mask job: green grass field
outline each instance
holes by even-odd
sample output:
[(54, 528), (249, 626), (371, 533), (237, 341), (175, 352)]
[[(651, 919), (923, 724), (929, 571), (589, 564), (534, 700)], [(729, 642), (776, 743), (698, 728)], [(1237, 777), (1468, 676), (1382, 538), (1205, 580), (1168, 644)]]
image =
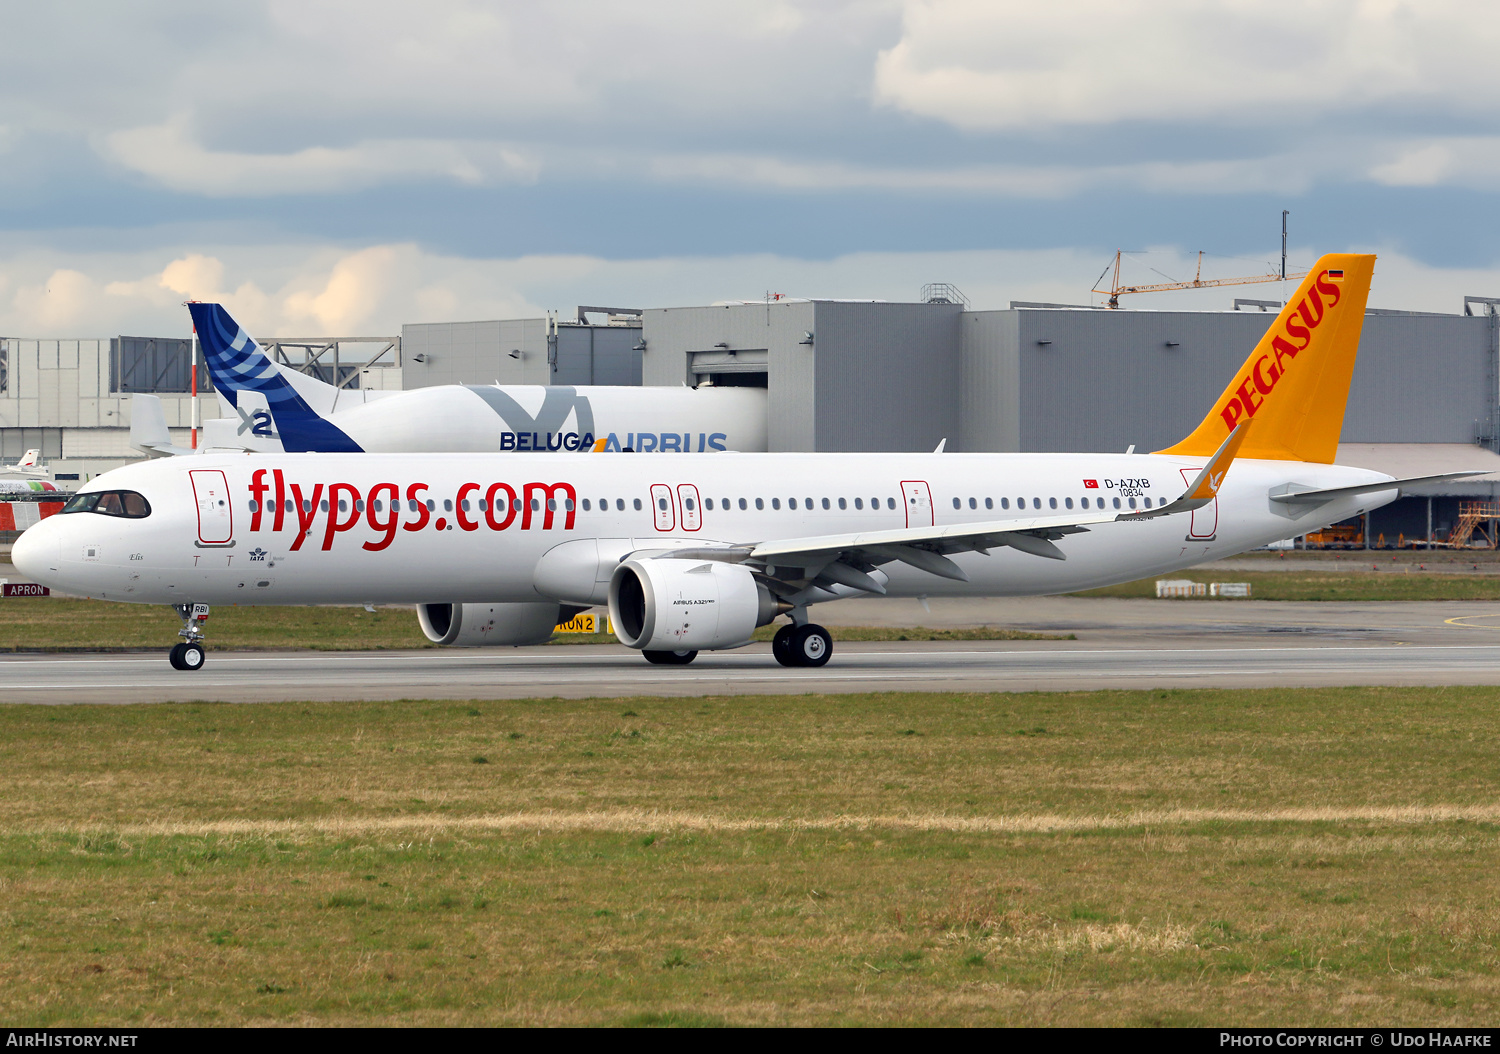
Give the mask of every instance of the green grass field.
[(0, 708), (0, 1016), (12, 1026), (163, 1023), (450, 1024), (1489, 1024), (1500, 1007), (1500, 688), (660, 699)]

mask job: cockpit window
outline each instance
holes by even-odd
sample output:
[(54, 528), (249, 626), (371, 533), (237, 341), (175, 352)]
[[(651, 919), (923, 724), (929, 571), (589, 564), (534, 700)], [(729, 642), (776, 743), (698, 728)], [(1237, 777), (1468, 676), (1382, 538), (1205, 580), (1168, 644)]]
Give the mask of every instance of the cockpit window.
[(151, 514), (151, 509), (144, 496), (132, 491), (104, 491), (75, 494), (63, 507), (62, 514), (89, 512), (125, 518), (145, 518)]

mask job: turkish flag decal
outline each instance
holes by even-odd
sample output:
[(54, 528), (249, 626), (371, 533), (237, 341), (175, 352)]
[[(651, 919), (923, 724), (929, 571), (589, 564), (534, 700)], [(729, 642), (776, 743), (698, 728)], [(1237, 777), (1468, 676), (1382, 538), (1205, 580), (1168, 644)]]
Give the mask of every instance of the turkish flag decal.
[(1097, 480), (1089, 479), (1085, 479), (1083, 482), (1085, 489), (1098, 489), (1098, 484)]

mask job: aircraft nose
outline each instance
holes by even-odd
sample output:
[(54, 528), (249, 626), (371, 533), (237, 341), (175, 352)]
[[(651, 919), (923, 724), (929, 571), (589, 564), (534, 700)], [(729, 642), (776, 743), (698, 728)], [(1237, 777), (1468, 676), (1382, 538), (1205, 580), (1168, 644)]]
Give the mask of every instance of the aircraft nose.
[(24, 531), (13, 545), (11, 559), (14, 566), (31, 580), (46, 584), (55, 577), (60, 567), (60, 539), (57, 532), (49, 520), (45, 520)]

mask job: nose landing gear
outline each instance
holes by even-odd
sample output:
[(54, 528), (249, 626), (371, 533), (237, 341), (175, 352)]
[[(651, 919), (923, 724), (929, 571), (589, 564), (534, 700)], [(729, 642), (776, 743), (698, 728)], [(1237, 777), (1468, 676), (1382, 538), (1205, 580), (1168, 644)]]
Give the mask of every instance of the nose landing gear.
[(203, 626), (209, 615), (209, 604), (194, 604), (190, 605), (174, 605), (174, 609), (183, 621), (183, 627), (178, 634), (184, 639), (169, 651), (169, 661), (174, 670), (195, 671), (202, 668), (206, 658), (206, 650), (202, 643), (204, 636)]

